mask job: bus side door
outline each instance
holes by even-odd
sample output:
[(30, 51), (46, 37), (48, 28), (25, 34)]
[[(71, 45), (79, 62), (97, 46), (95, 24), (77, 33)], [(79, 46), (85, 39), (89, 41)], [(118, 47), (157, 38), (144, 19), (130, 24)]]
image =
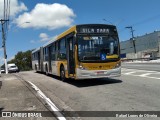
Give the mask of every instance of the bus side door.
[(67, 62), (68, 70), (68, 74), (75, 74), (75, 66), (74, 53), (74, 41), (73, 43), (74, 37), (72, 36), (68, 38), (67, 39)]

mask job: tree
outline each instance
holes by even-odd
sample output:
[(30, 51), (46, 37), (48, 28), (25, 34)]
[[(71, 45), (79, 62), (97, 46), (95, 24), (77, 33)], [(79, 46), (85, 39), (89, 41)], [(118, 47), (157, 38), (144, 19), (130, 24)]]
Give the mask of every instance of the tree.
[(29, 50), (25, 52), (23, 52), (21, 51), (16, 54), (14, 59), (13, 59), (7, 62), (9, 63), (7, 64), (11, 63), (15, 63), (20, 70), (23, 71), (31, 70), (32, 68), (32, 67), (31, 52), (33, 51)]

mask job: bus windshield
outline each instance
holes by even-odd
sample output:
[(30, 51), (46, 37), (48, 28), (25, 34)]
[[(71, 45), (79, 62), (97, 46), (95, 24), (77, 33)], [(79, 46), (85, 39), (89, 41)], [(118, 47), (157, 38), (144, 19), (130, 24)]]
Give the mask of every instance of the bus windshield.
[(105, 61), (113, 59), (119, 58), (118, 47), (118, 38), (113, 36), (78, 36), (78, 53), (79, 61)]

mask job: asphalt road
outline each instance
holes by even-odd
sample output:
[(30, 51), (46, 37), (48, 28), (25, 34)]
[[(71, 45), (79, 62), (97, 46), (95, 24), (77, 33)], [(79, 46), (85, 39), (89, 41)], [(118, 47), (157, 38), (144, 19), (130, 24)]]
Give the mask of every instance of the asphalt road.
[[(122, 68), (122, 76), (118, 78), (108, 79), (97, 79), (77, 81), (73, 80), (69, 80), (65, 82), (60, 81), (57, 77), (51, 76), (47, 76), (43, 74), (32, 72), (34, 71), (25, 72), (21, 72), (17, 74), (26, 81), (30, 81), (43, 91), (45, 95), (51, 99), (61, 110), (87, 111), (159, 111), (160, 109), (160, 73), (155, 71), (155, 72), (151, 71), (141, 70), (135, 70), (135, 68), (141, 68), (134, 66), (133, 69)], [(94, 119), (99, 120), (99, 119), (110, 120), (120, 120), (120, 118), (109, 118), (105, 117), (101, 118), (97, 117), (83, 117), (80, 119), (90, 120)], [(160, 118), (136, 118), (136, 120), (157, 120)], [(143, 69), (148, 68), (148, 69), (151, 67), (142, 66)], [(135, 120), (135, 118), (126, 118), (127, 120), (131, 119)], [(151, 70), (157, 70), (151, 68)]]
[(129, 68), (134, 69), (145, 70), (156, 71), (160, 71), (160, 64), (158, 63), (124, 63), (126, 62), (122, 63), (122, 67), (124, 68), (128, 68), (131, 69)]

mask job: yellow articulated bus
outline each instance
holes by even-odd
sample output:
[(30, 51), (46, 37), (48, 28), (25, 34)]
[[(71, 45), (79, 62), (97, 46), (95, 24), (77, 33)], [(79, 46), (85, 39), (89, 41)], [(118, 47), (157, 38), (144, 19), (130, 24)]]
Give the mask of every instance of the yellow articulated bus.
[(45, 45), (39, 48), (38, 48), (32, 52), (32, 65), (33, 69), (37, 71), (44, 72), (47, 74), (51, 74), (59, 76), (63, 81), (67, 78), (80, 79), (103, 78), (113, 77), (120, 76), (121, 74), (120, 48), (119, 40), (117, 31), (116, 26), (112, 25), (100, 24), (84, 24), (82, 25), (77, 25), (72, 27), (58, 36), (56, 40), (52, 41), (51, 41)]

